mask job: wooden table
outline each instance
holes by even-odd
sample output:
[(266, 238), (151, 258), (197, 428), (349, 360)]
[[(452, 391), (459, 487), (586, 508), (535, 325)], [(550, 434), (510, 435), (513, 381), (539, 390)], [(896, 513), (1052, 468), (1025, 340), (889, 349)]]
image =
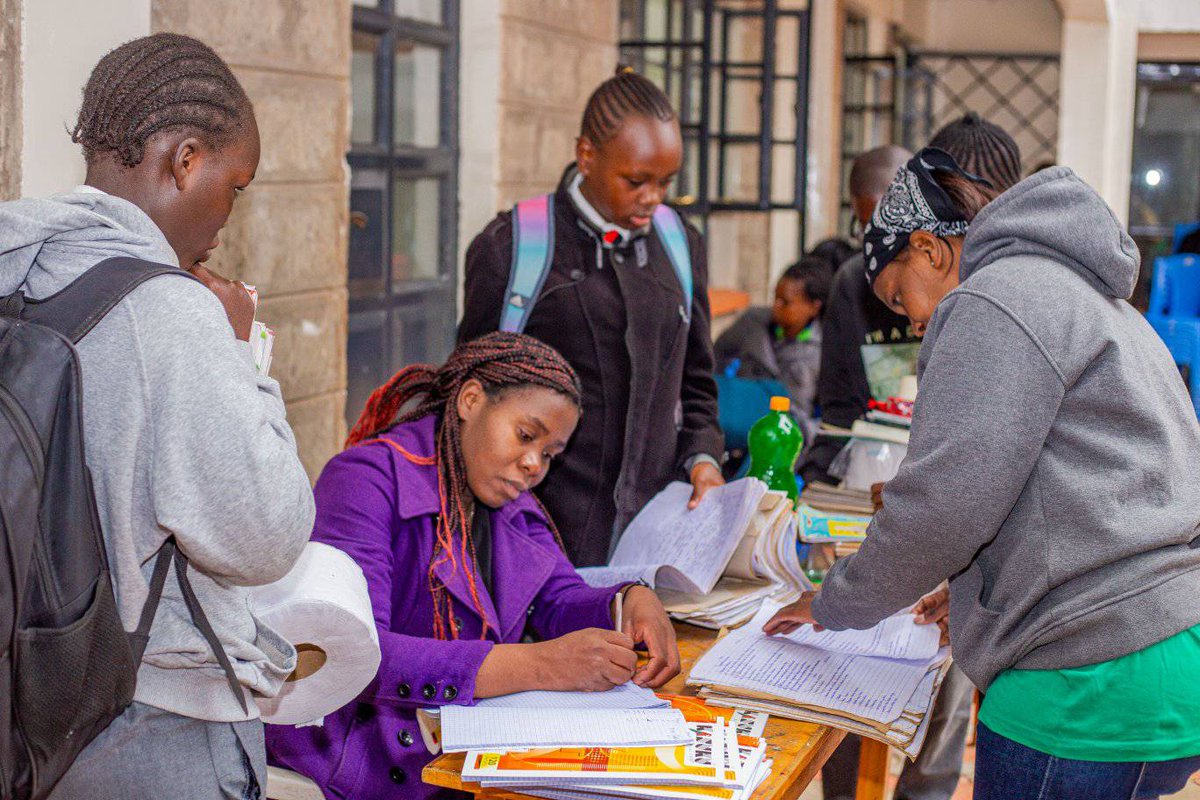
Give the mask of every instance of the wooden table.
[[(795, 800), (803, 792), (844, 737), (843, 730), (770, 716), (765, 733), (768, 744), (767, 756), (774, 761), (770, 776), (753, 795), (753, 800)], [(529, 796), (511, 792), (483, 789), (476, 783), (464, 783), (460, 777), (465, 754), (443, 754), (425, 767), (422, 776), (424, 782), (436, 786), (467, 791), (490, 800), (520, 800)], [(661, 690), (668, 693), (695, 696), (695, 690), (683, 684), (694, 662), (715, 642), (716, 632), (676, 623), (682, 667), (681, 674)]]
[(710, 308), (710, 315), (715, 318), (739, 312), (747, 308), (750, 304), (750, 295), (746, 292), (734, 289), (710, 288), (708, 293)]

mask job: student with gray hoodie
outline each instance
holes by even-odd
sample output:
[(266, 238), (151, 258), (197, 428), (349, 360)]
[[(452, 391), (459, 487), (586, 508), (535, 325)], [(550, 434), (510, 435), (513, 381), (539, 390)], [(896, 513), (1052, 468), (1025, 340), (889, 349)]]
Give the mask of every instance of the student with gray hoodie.
[(907, 458), (889, 484), (860, 552), (835, 564), (820, 589), (782, 610), (764, 627), (768, 633), (787, 632), (806, 622), (837, 630), (869, 627), (950, 579), (950, 638), (957, 664), (986, 695), (981, 710), (975, 773), (975, 800), (1154, 798), (1178, 791), (1200, 766), (1200, 430), (1180, 375), (1164, 345), (1128, 302), (1138, 273), (1138, 251), (1100, 197), (1064, 166), (1036, 173), (999, 196), (940, 149), (925, 149), (900, 170), (864, 233), (864, 255), (875, 294), (925, 335), (918, 365), (920, 388)]
[(87, 83), (74, 139), (82, 145), (87, 164), (86, 184), (65, 195), (0, 204), (0, 296), (18, 291), (35, 300), (53, 295), (105, 258), (127, 256), (187, 269), (203, 283), (171, 275), (151, 278), (128, 295), (77, 344), (82, 373), (84, 442), (121, 615), (127, 631), (136, 628), (158, 550), (169, 536), (190, 561), (190, 583), (236, 674), (238, 697), (189, 612), (175, 578), (168, 578), (138, 674), (134, 703), (84, 750), (51, 795), (55, 799), (165, 797), (200, 800), (259, 797), (266, 770), (263, 730), (252, 694), (274, 695), (294, 666), (295, 650), (250, 614), (242, 587), (273, 582), (288, 572), (311, 533), (315, 506), (276, 381), (256, 376), (248, 340), (254, 307), (242, 285), (221, 279), (203, 267), (237, 195), (255, 176), (260, 142), (250, 101), (224, 62), (206, 45), (182, 35), (156, 34), (119, 46), (100, 61)]

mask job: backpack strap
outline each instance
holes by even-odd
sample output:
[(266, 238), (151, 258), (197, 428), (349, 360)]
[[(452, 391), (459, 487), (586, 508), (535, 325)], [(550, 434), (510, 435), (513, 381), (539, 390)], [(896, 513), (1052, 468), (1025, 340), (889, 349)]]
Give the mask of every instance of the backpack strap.
[(514, 207), (512, 215), (513, 255), (499, 330), (507, 332), (522, 333), (551, 267), (554, 249), (554, 194), (548, 194), (520, 201)]
[(39, 300), (4, 298), (9, 308), (15, 310), (17, 305), (21, 306), (17, 312), (20, 318), (55, 330), (74, 343), (78, 343), (110, 311), (127, 295), (147, 280), (162, 275), (176, 275), (197, 281), (191, 274), (177, 267), (129, 257), (117, 257), (104, 260), (88, 270), (67, 286), (51, 296)]
[(690, 324), (690, 320), (693, 301), (693, 272), (686, 230), (679, 213), (666, 204), (659, 204), (652, 217), (653, 227), (664, 247), (675, 271), (683, 292), (684, 300), (683, 310), (685, 322)]

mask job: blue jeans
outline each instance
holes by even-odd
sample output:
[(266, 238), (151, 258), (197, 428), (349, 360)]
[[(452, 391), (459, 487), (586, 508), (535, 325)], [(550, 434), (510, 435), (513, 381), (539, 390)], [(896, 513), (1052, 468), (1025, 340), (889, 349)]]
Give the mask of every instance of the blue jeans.
[(1200, 770), (1200, 756), (1159, 762), (1098, 762), (1058, 758), (1020, 744), (996, 733), (980, 722), (978, 726), (973, 800), (1152, 800), (1181, 791), (1190, 776)]

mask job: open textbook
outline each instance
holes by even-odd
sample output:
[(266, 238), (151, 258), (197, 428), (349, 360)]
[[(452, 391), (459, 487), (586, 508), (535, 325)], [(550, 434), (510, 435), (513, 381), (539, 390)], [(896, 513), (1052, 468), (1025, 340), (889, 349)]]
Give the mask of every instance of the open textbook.
[(758, 709), (786, 717), (827, 724), (883, 741), (914, 757), (919, 752), (933, 702), (949, 664), (949, 649), (938, 647), (938, 626), (917, 626), (907, 612), (888, 619), (869, 631), (815, 632), (809, 625), (785, 636), (767, 636), (761, 629), (780, 606), (766, 602), (752, 621), (722, 638), (695, 664), (687, 680), (712, 704)]
[(672, 617), (705, 627), (718, 628), (748, 620), (764, 599), (789, 597), (810, 587), (796, 553), (795, 517), (790, 500), (782, 493), (768, 492), (764, 483), (749, 477), (711, 490), (696, 509), (687, 510), (691, 486), (675, 482), (649, 502), (625, 531), (608, 566), (579, 569), (579, 573), (590, 585), (601, 586), (642, 579), (655, 589)]

